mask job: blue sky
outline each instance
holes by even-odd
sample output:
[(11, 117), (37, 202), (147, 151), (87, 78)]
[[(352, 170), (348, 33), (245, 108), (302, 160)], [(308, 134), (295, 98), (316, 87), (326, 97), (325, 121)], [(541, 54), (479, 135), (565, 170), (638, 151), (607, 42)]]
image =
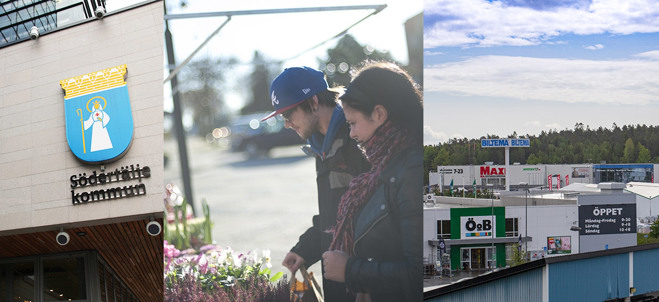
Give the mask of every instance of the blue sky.
[(424, 144), (436, 144), (457, 137), (478, 138), (490, 134), (506, 137), (513, 133), (538, 135), (542, 131), (572, 129), (577, 122), (594, 128), (638, 124), (656, 125), (659, 111), (659, 1), (646, 0), (612, 1), (579, 1), (569, 0), (541, 1), (425, 0), (424, 5)]

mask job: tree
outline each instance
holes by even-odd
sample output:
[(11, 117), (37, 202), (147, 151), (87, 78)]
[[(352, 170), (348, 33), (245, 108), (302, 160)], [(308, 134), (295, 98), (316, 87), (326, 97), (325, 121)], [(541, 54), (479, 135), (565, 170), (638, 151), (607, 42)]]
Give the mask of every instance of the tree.
[(645, 163), (650, 162), (651, 158), (650, 150), (648, 149), (640, 143), (638, 143), (637, 146), (638, 152), (638, 156), (636, 162), (639, 163)]
[(349, 72), (351, 68), (359, 64), (366, 59), (379, 60), (385, 60), (395, 62), (389, 53), (370, 48), (360, 44), (351, 35), (346, 34), (338, 41), (335, 47), (327, 50), (327, 58), (323, 59), (319, 59), (320, 70), (324, 71), (327, 76), (330, 87), (343, 86), (347, 86), (351, 79)]
[(258, 51), (255, 51), (252, 60), (253, 70), (247, 81), (250, 88), (249, 92), (250, 97), (248, 102), (241, 110), (241, 114), (257, 113), (259, 112), (272, 111), (273, 108), (270, 101), (270, 86), (271, 82), (274, 78), (275, 72), (272, 70), (278, 70), (281, 68), (279, 64), (269, 64)]
[(220, 92), (224, 81), (224, 74), (233, 64), (234, 60), (226, 60), (205, 58), (200, 60), (190, 62), (181, 73), (182, 80), (178, 88), (181, 92), (182, 100), (185, 110), (191, 110), (191, 113), (194, 125), (194, 132), (200, 135), (205, 135), (211, 132), (214, 128), (227, 123), (229, 114), (225, 109), (224, 98)]
[(625, 141), (622, 159), (623, 164), (624, 163), (633, 163), (636, 158), (635, 153), (635, 147), (632, 138), (629, 138)]
[(653, 238), (659, 238), (659, 216), (656, 218), (658, 218), (650, 227), (650, 233), (649, 235)]
[(450, 154), (447, 149), (448, 148), (440, 148), (440, 150), (438, 150), (437, 154), (433, 161), (433, 165), (434, 167), (441, 166), (449, 165), (451, 163), (450, 160)]

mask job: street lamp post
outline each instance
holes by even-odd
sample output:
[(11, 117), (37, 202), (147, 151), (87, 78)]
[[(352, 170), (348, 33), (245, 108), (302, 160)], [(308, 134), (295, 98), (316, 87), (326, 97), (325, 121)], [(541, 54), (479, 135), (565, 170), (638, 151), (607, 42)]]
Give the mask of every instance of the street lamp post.
[[(490, 193), (491, 199), (491, 219), (493, 227), (492, 226), (491, 239), (492, 239), (491, 244), (491, 250), (492, 256), (491, 258), (494, 258), (495, 254), (494, 245), (494, 232), (496, 225), (496, 223), (494, 219), (493, 208), (493, 186), (495, 185), (489, 183), (485, 185), (491, 189)], [(492, 270), (495, 265), (494, 260), (490, 259), (491, 263), (490, 267)]]
[(576, 231), (577, 233), (578, 245), (579, 245), (578, 249), (578, 253), (580, 253), (580, 232), (582, 229), (581, 227), (573, 225), (570, 229), (572, 231)]
[[(529, 191), (528, 187), (528, 183), (521, 182), (520, 185), (524, 186), (525, 190), (525, 236), (528, 236), (528, 195)], [(529, 240), (525, 241), (525, 254), (528, 253), (528, 241)]]

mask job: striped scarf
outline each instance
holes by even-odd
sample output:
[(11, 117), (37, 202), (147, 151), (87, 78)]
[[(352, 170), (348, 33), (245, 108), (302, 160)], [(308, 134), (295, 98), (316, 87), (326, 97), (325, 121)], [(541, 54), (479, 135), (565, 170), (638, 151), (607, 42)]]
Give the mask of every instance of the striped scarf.
[(380, 183), (378, 181), (378, 177), (387, 165), (390, 159), (393, 158), (413, 143), (411, 136), (407, 135), (407, 131), (387, 121), (375, 131), (373, 135), (367, 142), (360, 146), (362, 151), (372, 167), (370, 171), (363, 173), (352, 179), (347, 190), (343, 195), (339, 207), (337, 217), (337, 224), (327, 231), (333, 235), (333, 240), (330, 246), (330, 250), (339, 250), (345, 252), (351, 256), (354, 256), (354, 225), (358, 214), (375, 192)]

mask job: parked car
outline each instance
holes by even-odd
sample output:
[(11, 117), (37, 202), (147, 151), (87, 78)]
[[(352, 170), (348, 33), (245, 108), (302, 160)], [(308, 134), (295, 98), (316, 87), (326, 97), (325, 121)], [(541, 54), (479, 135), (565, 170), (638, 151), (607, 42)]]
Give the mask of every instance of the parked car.
[(284, 120), (280, 115), (261, 122), (261, 119), (268, 113), (259, 113), (236, 117), (230, 127), (230, 132), (229, 137), (232, 151), (237, 152), (245, 151), (249, 158), (267, 155), (270, 150), (276, 147), (295, 145), (301, 145), (305, 143), (297, 134), (293, 129), (285, 129)]

